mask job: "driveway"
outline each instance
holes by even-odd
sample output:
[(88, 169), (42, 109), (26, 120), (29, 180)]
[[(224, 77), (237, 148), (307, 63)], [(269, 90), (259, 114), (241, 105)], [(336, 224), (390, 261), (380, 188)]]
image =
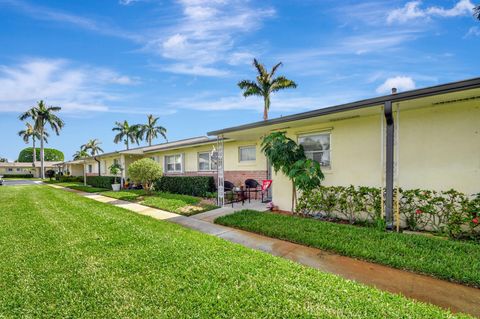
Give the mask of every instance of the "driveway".
[(41, 184), (42, 182), (43, 181), (29, 180), (4, 180), (3, 182), (3, 186), (9, 186), (22, 185), (26, 185)]

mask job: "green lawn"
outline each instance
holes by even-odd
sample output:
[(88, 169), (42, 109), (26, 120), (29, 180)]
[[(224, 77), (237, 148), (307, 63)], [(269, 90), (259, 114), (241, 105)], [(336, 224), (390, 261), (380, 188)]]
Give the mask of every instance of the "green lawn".
[(419, 235), (410, 235), (398, 233), (388, 233), (370, 228), (339, 224), (271, 213), (245, 210), (234, 214), (218, 218), (215, 222), (224, 225), (230, 226), (289, 241), (335, 252), (344, 255), (358, 258), (402, 269), (428, 274), (440, 278), (480, 287), (480, 245), (475, 243), (455, 241)]
[(64, 187), (77, 190), (79, 191), (91, 193), (103, 192), (107, 191), (107, 189), (94, 187), (87, 185), (85, 186), (83, 183), (79, 182), (61, 182), (52, 180), (45, 183), (49, 184), (53, 184)]
[(217, 206), (202, 201), (202, 198), (192, 196), (159, 192), (152, 192), (151, 194), (147, 194), (144, 190), (127, 190), (116, 192), (111, 191), (102, 193), (103, 195), (123, 200), (130, 201), (160, 209), (167, 211), (189, 216), (217, 208)]
[(455, 316), (434, 306), (415, 302), (400, 296), (384, 292), (279, 258), (166, 222), (160, 221), (57, 189), (40, 186), (13, 186), (0, 188), (0, 317), (34, 317), (57, 318), (67, 317), (132, 318), (310, 318), (454, 318)]

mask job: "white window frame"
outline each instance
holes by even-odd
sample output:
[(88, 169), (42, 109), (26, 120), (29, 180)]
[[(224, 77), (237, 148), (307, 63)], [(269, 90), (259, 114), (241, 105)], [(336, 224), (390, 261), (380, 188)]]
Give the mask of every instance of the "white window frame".
[[(252, 163), (256, 161), (256, 145), (248, 145), (244, 146), (240, 146), (238, 149), (238, 161), (241, 163)], [(251, 160), (242, 160), (241, 155), (241, 150), (244, 149), (250, 149), (248, 148), (253, 148), (255, 152), (254, 151), (255, 157), (255, 159)]]
[(89, 174), (93, 173), (93, 165), (92, 164), (88, 164), (88, 173), (91, 173)]
[[(183, 154), (172, 154), (170, 155), (165, 155), (164, 158), (164, 168), (166, 173), (183, 173), (184, 169), (183, 156)], [(169, 170), (168, 167), (168, 158), (174, 158), (178, 156), (180, 159), (180, 170), (177, 170), (176, 167), (176, 163), (174, 160), (174, 170)]]
[(319, 132), (314, 132), (306, 134), (301, 134), (297, 136), (297, 141), (299, 145), (300, 143), (300, 138), (304, 137), (322, 135), (327, 135), (329, 140), (329, 148), (328, 150), (316, 151), (305, 151), (305, 155), (310, 159), (313, 159), (313, 156), (309, 156), (309, 154), (317, 153), (321, 153), (328, 152), (330, 156), (329, 157), (329, 165), (322, 165), (322, 163), (320, 163), (321, 167), (326, 170), (331, 170), (332, 166), (332, 136), (331, 131), (317, 131)]
[[(217, 166), (216, 168), (215, 165), (212, 160), (212, 153), (208, 151), (204, 151), (202, 152), (198, 152), (197, 155), (197, 170), (199, 171), (206, 172), (211, 171), (215, 171), (217, 170)], [(200, 169), (200, 155), (203, 154), (208, 154), (208, 163), (209, 161), (208, 167), (209, 165), (208, 169)]]

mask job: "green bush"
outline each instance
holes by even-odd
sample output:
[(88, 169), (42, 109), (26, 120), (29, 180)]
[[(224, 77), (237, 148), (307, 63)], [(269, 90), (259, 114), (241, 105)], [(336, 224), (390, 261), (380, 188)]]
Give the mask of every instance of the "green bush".
[(114, 184), (115, 180), (116, 177), (112, 176), (87, 176), (86, 180), (88, 185), (89, 185), (93, 187), (100, 188), (111, 189), (111, 185)]
[(214, 178), (211, 176), (162, 176), (155, 184), (155, 189), (158, 191), (178, 194), (182, 194), (196, 196), (205, 197), (210, 194), (216, 190)]
[(145, 190), (150, 191), (152, 190), (155, 182), (157, 180), (162, 176), (162, 169), (160, 165), (153, 160), (149, 158), (143, 158), (132, 163), (128, 168), (129, 176), (135, 183), (140, 183)]
[[(49, 148), (44, 148), (44, 160), (47, 161), (64, 161), (64, 154), (60, 151), (55, 149)], [(32, 161), (33, 155), (33, 147), (29, 147), (24, 149), (19, 153), (18, 160), (18, 162), (34, 162)], [(36, 148), (36, 161), (40, 161), (40, 148)]]
[[(452, 238), (465, 238), (480, 239), (480, 212), (480, 194), (475, 198), (469, 199), (467, 195), (454, 190), (443, 191), (439, 192), (435, 191), (415, 189), (411, 190), (400, 190), (399, 207), (400, 217), (408, 230), (427, 230), (446, 235)], [(383, 220), (381, 213), (381, 194), (379, 188), (367, 187), (355, 187), (351, 185), (347, 187), (341, 186), (328, 187), (322, 186), (312, 191), (303, 193), (299, 200), (296, 212), (305, 215), (319, 215), (325, 219), (341, 218), (348, 221), (352, 224), (359, 223), (370, 223), (376, 225), (381, 225)]]
[(6, 178), (32, 178), (34, 177), (33, 174), (4, 174), (2, 175)]
[(83, 182), (83, 176), (74, 176), (58, 174), (59, 173), (55, 174), (55, 180), (56, 180), (62, 183), (73, 182)]

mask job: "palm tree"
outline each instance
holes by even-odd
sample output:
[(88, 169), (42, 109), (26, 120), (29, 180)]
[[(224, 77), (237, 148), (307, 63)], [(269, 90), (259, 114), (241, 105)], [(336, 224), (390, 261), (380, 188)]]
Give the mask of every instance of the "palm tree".
[[(35, 129), (29, 122), (25, 123), (25, 129), (18, 132), (18, 135), (23, 139), (26, 144), (28, 144), (31, 137), (32, 141), (33, 154), (32, 161), (32, 166), (35, 167), (36, 155), (36, 149), (35, 144), (36, 140), (40, 140), (40, 133), (37, 131)], [(47, 144), (48, 143), (47, 138), (50, 135), (46, 132), (44, 132), (44, 140)]]
[(258, 73), (256, 81), (244, 80), (239, 82), (238, 85), (243, 91), (243, 95), (245, 98), (249, 96), (259, 96), (264, 98), (264, 112), (263, 119), (268, 120), (268, 113), (270, 106), (270, 94), (288, 88), (296, 88), (297, 86), (295, 82), (283, 76), (274, 77), (277, 70), (282, 64), (281, 62), (275, 65), (272, 69), (270, 73), (268, 73), (264, 65), (259, 63), (255, 58), (253, 61), (253, 65), (256, 69)]
[(152, 144), (152, 140), (158, 137), (158, 133), (159, 134), (166, 140), (167, 140), (166, 134), (167, 130), (163, 126), (157, 125), (157, 120), (158, 122), (159, 117), (154, 118), (152, 114), (151, 114), (147, 116), (147, 124), (142, 125), (138, 125), (138, 137), (143, 140), (145, 138), (148, 143), (149, 146), (153, 145)]
[(474, 7), (473, 10), (473, 15), (476, 19), (480, 20), (480, 5), (478, 5)]
[(118, 143), (122, 141), (125, 143), (127, 150), (129, 149), (129, 142), (131, 143), (135, 143), (139, 144), (139, 138), (138, 133), (139, 127), (138, 125), (134, 125), (130, 126), (128, 122), (126, 120), (122, 123), (123, 122), (115, 122), (115, 127), (112, 128), (112, 131), (115, 131), (119, 132), (114, 138), (114, 143)]
[(80, 150), (76, 152), (73, 156), (73, 160), (79, 160), (87, 158), (89, 155), (84, 149), (80, 149)]
[(34, 130), (39, 132), (40, 136), (40, 149), (41, 171), (41, 178), (44, 179), (45, 177), (44, 164), (44, 142), (46, 135), (46, 127), (47, 123), (53, 131), (59, 136), (59, 131), (63, 128), (64, 124), (63, 120), (54, 114), (60, 111), (62, 107), (52, 106), (46, 106), (43, 100), (40, 100), (37, 105), (20, 115), (20, 120), (25, 120), (31, 118), (34, 122)]
[(86, 152), (90, 151), (90, 154), (93, 158), (98, 164), (98, 176), (101, 176), (101, 169), (100, 162), (96, 157), (99, 153), (103, 153), (103, 149), (100, 146), (101, 142), (97, 139), (90, 139), (87, 143), (81, 146), (81, 150), (82, 150)]

